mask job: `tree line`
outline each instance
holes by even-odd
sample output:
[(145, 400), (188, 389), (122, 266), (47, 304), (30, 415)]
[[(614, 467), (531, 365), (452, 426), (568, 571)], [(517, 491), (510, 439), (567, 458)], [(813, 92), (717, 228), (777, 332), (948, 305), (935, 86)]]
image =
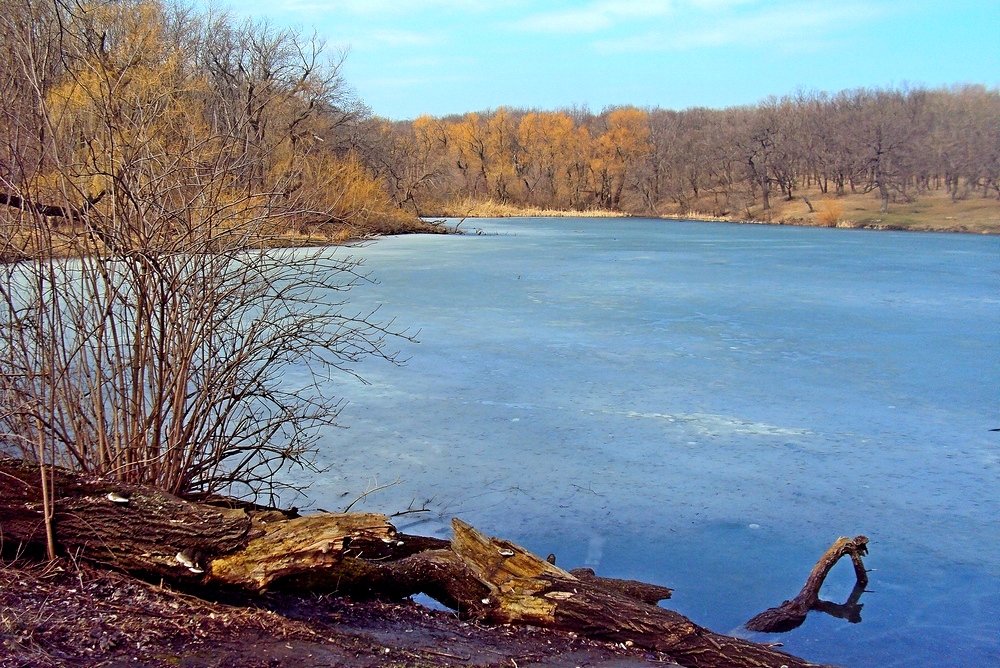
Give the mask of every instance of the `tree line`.
[[(394, 122), (373, 115), (351, 94), (341, 75), (342, 55), (329, 53), (316, 36), (159, 0), (80, 3), (72, 0), (0, 0), (4, 106), (0, 111), (0, 204), (45, 206), (66, 221), (83, 207), (106, 213), (128, 192), (141, 200), (142, 172), (155, 162), (173, 175), (155, 182), (182, 218), (202, 204), (171, 183), (211, 178), (218, 194), (210, 207), (273, 221), (271, 229), (314, 231), (331, 222), (361, 226), (436, 212), (461, 200), (488, 200), (519, 206), (569, 210), (602, 209), (651, 214), (698, 212), (743, 217), (769, 216), (775, 198), (873, 192), (886, 212), (891, 202), (908, 201), (933, 191), (953, 198), (1000, 197), (1000, 90), (974, 85), (940, 89), (860, 89), (831, 94), (812, 91), (739, 108), (670, 110), (617, 107), (595, 114), (583, 109), (548, 111), (505, 108), (465, 115)], [(9, 249), (25, 242), (22, 237), (0, 239)], [(143, 170), (133, 165), (143, 152)], [(159, 233), (146, 230), (147, 243)], [(161, 231), (177, 225), (175, 216)]]
[[(159, 1), (0, 0), (0, 96), (0, 204), (47, 213), (49, 225), (82, 224), (108, 248), (140, 242), (146, 247), (174, 243), (178, 237), (210, 224), (215, 232), (243, 228), (248, 220), (268, 220), (255, 231), (269, 235), (298, 225), (304, 231), (331, 222), (363, 224), (399, 215), (378, 179), (353, 150), (354, 127), (368, 112), (349, 90), (341, 76), (342, 54), (333, 53), (314, 35), (253, 20), (239, 20), (226, 13)], [(17, 215), (6, 210), (5, 251), (45, 242), (29, 224), (12, 233)], [(81, 242), (68, 234), (58, 241), (71, 247)]]
[(552, 209), (605, 209), (654, 214), (699, 211), (716, 215), (768, 216), (775, 198), (815, 192), (831, 196), (862, 192), (877, 195), (884, 214), (892, 202), (909, 201), (931, 191), (946, 192), (954, 200), (971, 197), (1000, 197), (1000, 90), (969, 85), (943, 89), (860, 89), (831, 94), (815, 92), (768, 99), (756, 105), (721, 109), (693, 108), (680, 111), (618, 107), (595, 114), (582, 110), (543, 111), (503, 108), (492, 111), (440, 118), (425, 116), (404, 123), (370, 118), (362, 152), (370, 168), (382, 178), (395, 204), (420, 213), (433, 212), (443, 204), (468, 198)]

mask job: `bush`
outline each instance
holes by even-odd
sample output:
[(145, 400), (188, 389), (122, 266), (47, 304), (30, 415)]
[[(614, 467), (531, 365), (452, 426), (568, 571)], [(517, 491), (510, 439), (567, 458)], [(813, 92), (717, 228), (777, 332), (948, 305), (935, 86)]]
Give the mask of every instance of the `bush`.
[(818, 222), (827, 227), (836, 227), (840, 221), (843, 213), (843, 204), (837, 200), (831, 199), (824, 199), (817, 204), (816, 218)]

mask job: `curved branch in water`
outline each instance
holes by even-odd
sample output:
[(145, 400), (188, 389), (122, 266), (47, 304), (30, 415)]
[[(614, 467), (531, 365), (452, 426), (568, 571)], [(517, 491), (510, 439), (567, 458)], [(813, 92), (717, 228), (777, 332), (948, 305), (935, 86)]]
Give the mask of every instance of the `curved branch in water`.
[[(812, 570), (799, 594), (791, 600), (786, 600), (779, 606), (766, 610), (752, 618), (744, 626), (749, 630), (759, 632), (785, 632), (796, 628), (802, 624), (810, 610), (819, 610), (855, 623), (860, 621), (860, 610), (862, 606), (858, 602), (868, 582), (867, 572), (860, 557), (867, 555), (868, 538), (862, 534), (853, 538), (839, 537), (820, 558)], [(839, 605), (819, 600), (819, 592), (830, 570), (843, 556), (849, 556), (853, 564), (856, 577), (856, 585), (850, 596), (844, 604)]]

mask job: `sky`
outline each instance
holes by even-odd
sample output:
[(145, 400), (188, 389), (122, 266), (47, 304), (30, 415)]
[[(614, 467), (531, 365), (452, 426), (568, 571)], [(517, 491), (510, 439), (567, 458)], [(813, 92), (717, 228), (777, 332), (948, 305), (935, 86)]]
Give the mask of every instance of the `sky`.
[(347, 50), (343, 72), (349, 85), (374, 114), (391, 119), (411, 119), (424, 114), (439, 116), (494, 109), (503, 106), (548, 110), (585, 107), (596, 113), (609, 106), (628, 105), (676, 109), (754, 104), (769, 96), (792, 95), (799, 91), (837, 91), (862, 87), (934, 87), (973, 83), (1000, 88), (1000, 0), (246, 0), (232, 6), (235, 13), (267, 19), (275, 25), (315, 30), (332, 51)]

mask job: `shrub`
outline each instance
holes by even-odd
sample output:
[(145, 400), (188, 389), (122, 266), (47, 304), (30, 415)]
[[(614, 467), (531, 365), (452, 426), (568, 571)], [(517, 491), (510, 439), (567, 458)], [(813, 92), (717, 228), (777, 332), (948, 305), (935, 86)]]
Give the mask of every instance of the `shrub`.
[(843, 206), (840, 201), (832, 199), (824, 199), (817, 204), (816, 219), (823, 225), (829, 227), (835, 227), (840, 222), (843, 211)]

